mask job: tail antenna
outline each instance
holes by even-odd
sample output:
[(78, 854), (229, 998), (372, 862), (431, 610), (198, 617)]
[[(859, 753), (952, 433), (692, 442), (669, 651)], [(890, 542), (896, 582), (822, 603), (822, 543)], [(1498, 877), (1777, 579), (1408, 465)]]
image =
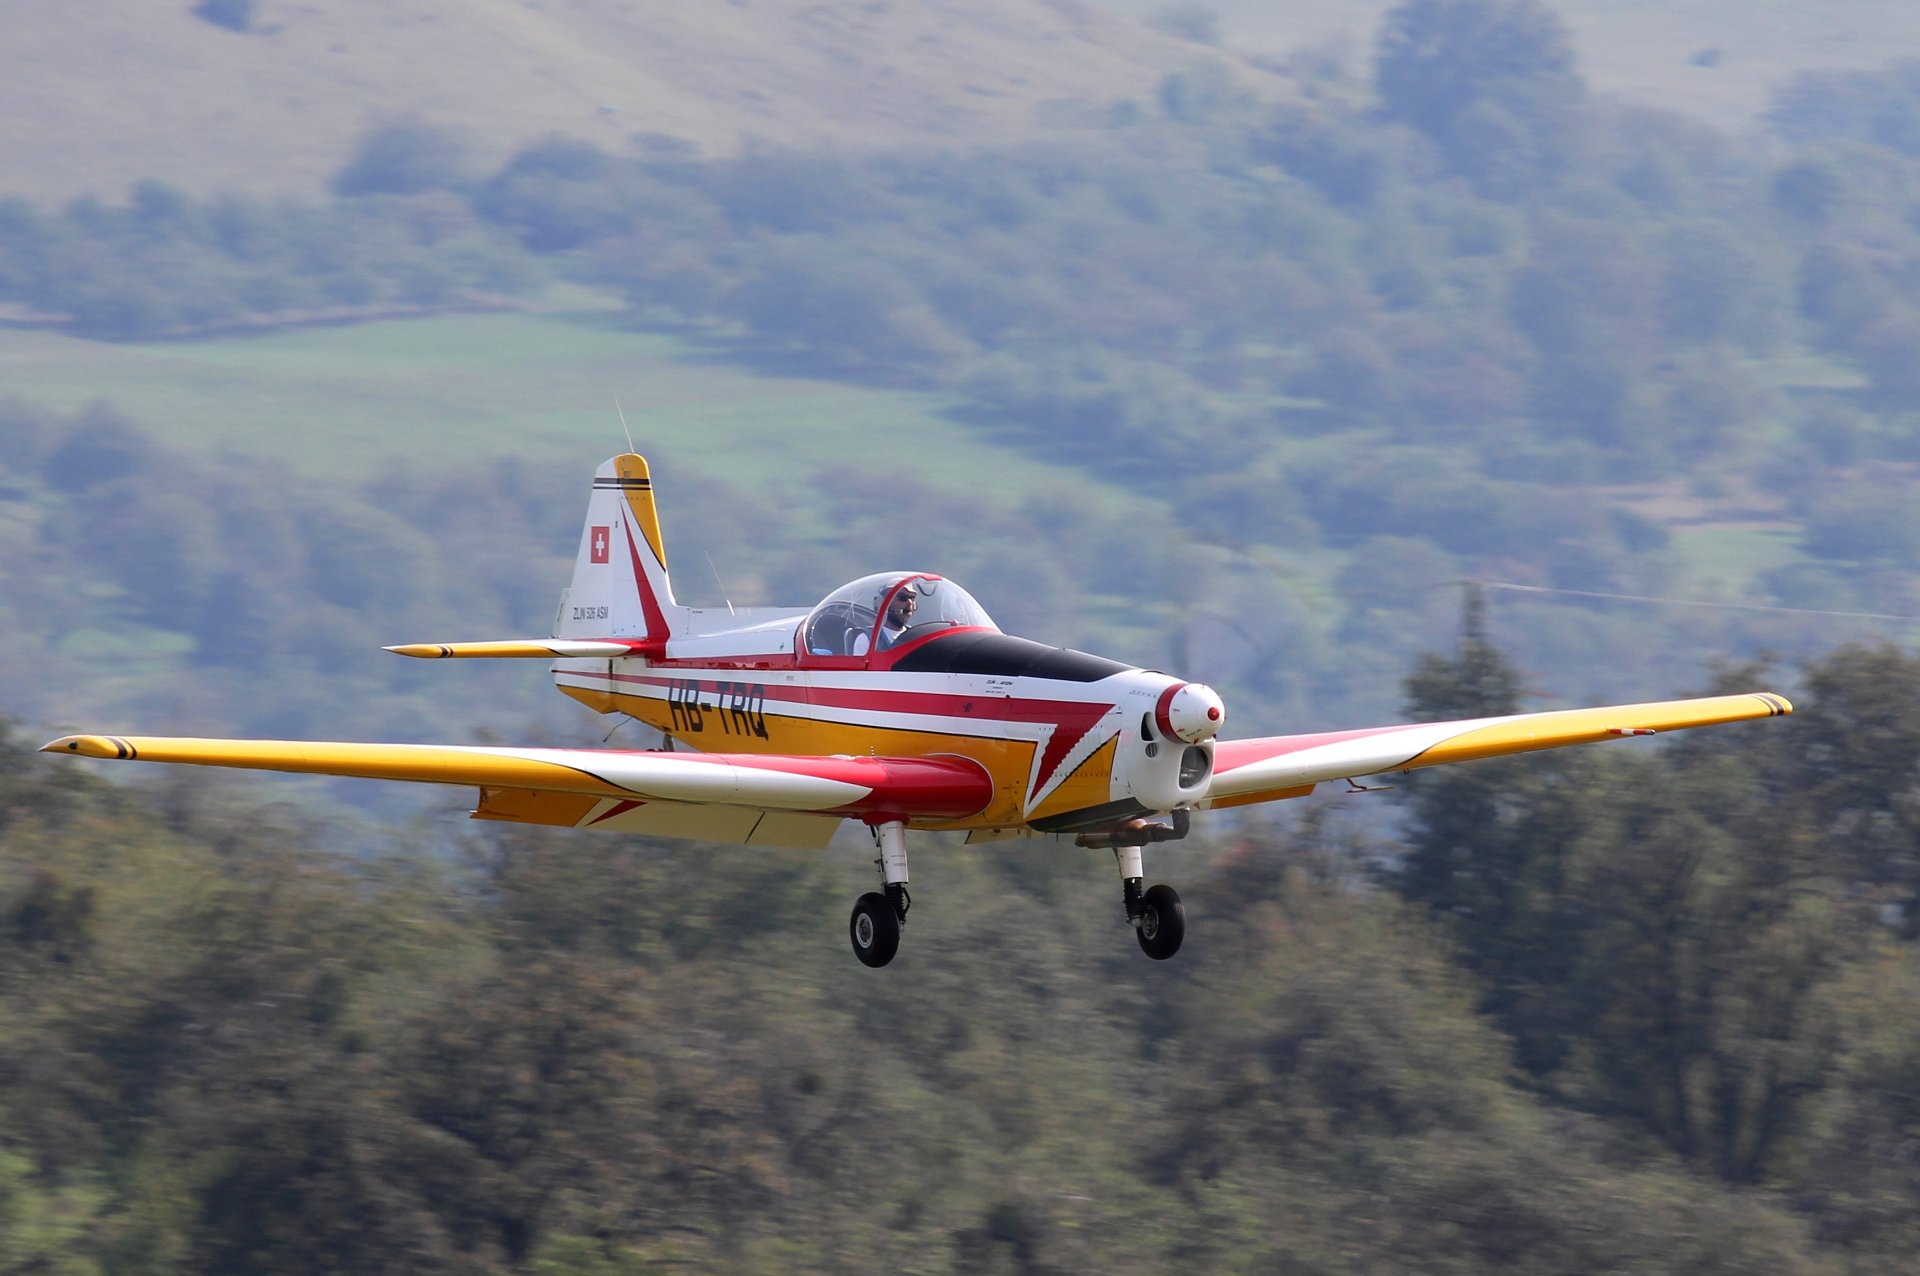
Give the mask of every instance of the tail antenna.
[(614, 402), (626, 439), (629, 453), (636, 452), (629, 427), (617, 396), (614, 396)]
[(710, 554), (703, 550), (710, 569), (720, 589), (728, 607), (730, 616), (737, 615), (727, 590), (715, 566)]

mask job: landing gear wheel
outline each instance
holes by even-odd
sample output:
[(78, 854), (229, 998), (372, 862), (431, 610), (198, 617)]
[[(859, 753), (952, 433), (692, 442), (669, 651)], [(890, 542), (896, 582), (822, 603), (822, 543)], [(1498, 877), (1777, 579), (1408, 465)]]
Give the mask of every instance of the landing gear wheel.
[(1149, 888), (1143, 896), (1141, 917), (1136, 932), (1140, 946), (1151, 959), (1164, 960), (1173, 956), (1181, 947), (1185, 930), (1184, 910), (1177, 892), (1171, 887), (1161, 884)]
[(850, 919), (850, 937), (855, 955), (864, 965), (875, 968), (887, 965), (897, 952), (900, 936), (900, 921), (894, 905), (882, 894), (871, 891), (858, 898)]

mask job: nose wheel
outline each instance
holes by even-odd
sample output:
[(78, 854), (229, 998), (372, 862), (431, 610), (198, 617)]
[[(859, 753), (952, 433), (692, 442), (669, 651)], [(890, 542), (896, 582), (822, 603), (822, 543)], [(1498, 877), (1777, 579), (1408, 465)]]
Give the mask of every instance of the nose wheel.
[(1158, 884), (1146, 890), (1141, 900), (1139, 917), (1134, 923), (1138, 941), (1143, 952), (1155, 960), (1164, 960), (1173, 956), (1182, 945), (1185, 931), (1184, 910), (1177, 892), (1170, 886)]
[(1184, 911), (1179, 895), (1172, 887), (1162, 884), (1143, 889), (1143, 874), (1141, 850), (1139, 846), (1119, 846), (1114, 848), (1122, 880), (1124, 902), (1129, 923), (1133, 926), (1140, 948), (1152, 959), (1165, 960), (1175, 955), (1182, 945), (1186, 929)]

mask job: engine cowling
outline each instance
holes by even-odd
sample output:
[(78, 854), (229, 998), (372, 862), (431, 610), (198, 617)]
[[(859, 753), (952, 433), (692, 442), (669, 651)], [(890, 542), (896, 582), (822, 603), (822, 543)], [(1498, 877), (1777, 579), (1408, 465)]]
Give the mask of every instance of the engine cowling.
[(1204, 797), (1213, 772), (1213, 740), (1225, 721), (1225, 706), (1217, 693), (1203, 684), (1176, 682), (1159, 689), (1149, 702), (1142, 694), (1143, 707), (1136, 728), (1126, 734), (1124, 783), (1136, 801), (1151, 810), (1170, 811), (1192, 805)]

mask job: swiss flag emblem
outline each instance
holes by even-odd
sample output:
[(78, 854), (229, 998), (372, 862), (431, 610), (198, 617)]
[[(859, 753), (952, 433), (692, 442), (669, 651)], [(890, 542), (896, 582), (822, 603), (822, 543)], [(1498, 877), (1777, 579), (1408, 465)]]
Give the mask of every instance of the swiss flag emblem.
[(590, 531), (590, 562), (597, 564), (609, 563), (610, 526), (591, 526)]

